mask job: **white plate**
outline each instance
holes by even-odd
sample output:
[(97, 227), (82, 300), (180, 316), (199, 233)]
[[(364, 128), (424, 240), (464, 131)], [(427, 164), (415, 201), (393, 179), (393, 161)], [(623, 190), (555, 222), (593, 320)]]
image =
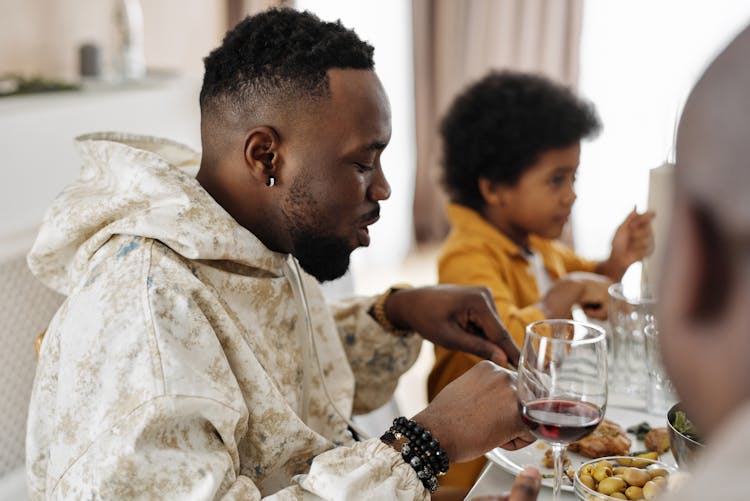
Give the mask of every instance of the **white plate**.
[[(499, 448), (494, 449), (484, 455), (510, 474), (516, 475), (522, 471), (525, 467), (530, 466), (537, 468), (543, 475), (553, 473), (552, 469), (543, 467), (541, 461), (549, 446), (542, 441), (538, 440), (532, 444), (522, 449), (510, 451)], [(666, 416), (660, 417), (640, 411), (613, 406), (607, 408), (605, 417), (615, 422), (625, 429), (645, 421), (649, 423), (652, 428), (666, 427)], [(584, 462), (590, 459), (576, 453), (568, 452), (568, 457), (571, 463), (570, 468), (577, 469)], [(632, 441), (631, 452), (646, 450), (643, 441), (638, 441), (633, 434), (628, 434)], [(659, 460), (668, 465), (675, 466), (674, 460), (669, 450), (659, 457)], [(562, 489), (573, 492), (573, 487), (564, 477)], [(553, 478), (543, 478), (542, 484), (551, 488), (553, 484)]]

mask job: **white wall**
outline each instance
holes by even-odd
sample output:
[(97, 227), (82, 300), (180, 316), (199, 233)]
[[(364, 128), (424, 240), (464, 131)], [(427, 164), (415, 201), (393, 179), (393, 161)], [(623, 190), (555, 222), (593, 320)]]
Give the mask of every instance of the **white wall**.
[[(412, 243), (412, 211), (415, 165), (415, 145), (411, 11), (411, 2), (398, 0), (297, 0), (294, 5), (300, 10), (309, 10), (325, 20), (334, 21), (338, 19), (375, 47), (375, 69), (383, 83), (391, 103), (393, 131), (391, 141), (382, 158), (383, 168), (392, 189), (392, 197), (381, 205), (381, 220), (371, 228), (371, 246), (353, 252), (351, 269), (356, 278), (365, 269), (376, 267), (395, 267), (401, 263)], [(355, 282), (355, 286), (359, 292), (366, 285)]]
[(2, 156), (0, 167), (0, 250), (0, 257), (18, 252), (29, 246), (29, 238), (33, 237), (46, 209), (57, 194), (77, 177), (80, 166), (80, 160), (73, 144), (74, 137), (83, 133), (111, 130), (168, 137), (196, 148), (200, 147), (198, 94), (200, 87), (200, 80), (186, 78), (149, 80), (127, 86), (115, 86), (89, 91), (9, 97), (0, 99), (0, 149)]
[[(85, 42), (93, 42), (101, 47), (104, 67), (110, 67), (113, 58), (115, 35), (114, 10), (115, 0), (0, 0), (0, 75), (7, 73), (19, 73), (25, 76), (42, 76), (58, 78), (75, 78), (78, 73), (78, 47)], [(219, 44), (226, 28), (226, 2), (222, 0), (141, 0), (144, 22), (146, 63), (148, 67), (174, 70), (179, 73), (202, 76), (202, 57)]]
[(642, 210), (646, 205), (649, 169), (662, 164), (670, 152), (676, 116), (693, 84), (710, 61), (750, 20), (750, 2), (746, 0), (626, 0), (615, 1), (585, 0), (581, 54), (580, 92), (596, 104), (604, 124), (603, 134), (592, 143), (584, 144), (577, 185), (578, 198), (574, 211), (574, 234), (577, 250), (588, 257), (601, 258), (608, 254), (613, 231), (635, 204)]

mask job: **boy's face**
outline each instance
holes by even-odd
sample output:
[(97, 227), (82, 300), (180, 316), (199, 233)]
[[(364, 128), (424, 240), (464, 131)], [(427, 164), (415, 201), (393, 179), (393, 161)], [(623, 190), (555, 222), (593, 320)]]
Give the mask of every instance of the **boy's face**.
[(524, 172), (514, 185), (498, 187), (498, 196), (495, 202), (488, 201), (486, 216), (507, 235), (517, 243), (525, 243), (530, 233), (546, 238), (552, 239), (560, 237), (571, 212), (576, 197), (574, 185), (580, 158), (580, 143), (568, 147), (551, 150), (541, 154), (537, 162)]

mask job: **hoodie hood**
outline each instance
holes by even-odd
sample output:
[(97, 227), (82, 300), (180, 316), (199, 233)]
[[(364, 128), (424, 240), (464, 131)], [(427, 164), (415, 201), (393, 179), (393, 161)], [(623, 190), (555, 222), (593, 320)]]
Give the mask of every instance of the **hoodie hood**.
[(83, 162), (78, 179), (58, 196), (46, 213), (39, 233), (27, 260), (31, 272), (46, 285), (63, 294), (69, 294), (86, 272), (93, 254), (114, 235), (140, 236), (157, 240), (188, 259), (229, 260), (281, 276), (286, 255), (270, 251), (251, 233), (235, 221), (202, 187), (194, 177), (200, 162), (200, 154), (187, 146), (164, 139), (115, 133), (98, 133), (76, 137), (76, 144)]

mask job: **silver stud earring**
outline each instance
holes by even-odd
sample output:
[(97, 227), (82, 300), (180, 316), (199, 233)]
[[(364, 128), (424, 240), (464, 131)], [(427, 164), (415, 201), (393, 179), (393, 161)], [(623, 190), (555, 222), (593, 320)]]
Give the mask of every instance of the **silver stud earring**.
[(275, 177), (270, 175), (266, 184), (269, 187), (273, 187), (275, 184)]

